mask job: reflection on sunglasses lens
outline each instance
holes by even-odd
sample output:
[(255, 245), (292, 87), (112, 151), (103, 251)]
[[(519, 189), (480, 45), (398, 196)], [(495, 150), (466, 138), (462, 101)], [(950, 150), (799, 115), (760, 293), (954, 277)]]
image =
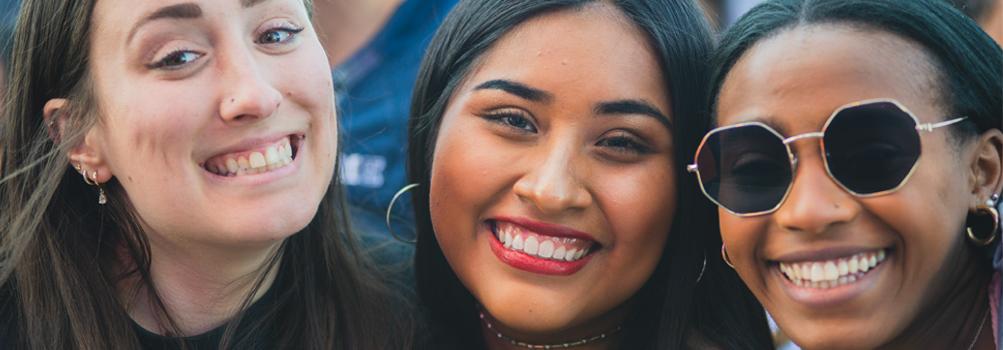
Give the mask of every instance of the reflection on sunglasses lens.
[(737, 213), (745, 213), (762, 211), (770, 209), (782, 200), (791, 181), (791, 169), (786, 149), (778, 136), (762, 126), (750, 125), (720, 131), (710, 136), (698, 156), (701, 177), (708, 195), (726, 208)]
[(826, 158), (831, 175), (851, 192), (862, 195), (872, 194), (895, 189), (906, 178), (918, 159), (921, 149), (919, 136), (915, 129), (915, 122), (911, 117), (892, 103), (875, 103), (844, 109), (834, 118), (826, 130), (823, 140), (827, 154)]

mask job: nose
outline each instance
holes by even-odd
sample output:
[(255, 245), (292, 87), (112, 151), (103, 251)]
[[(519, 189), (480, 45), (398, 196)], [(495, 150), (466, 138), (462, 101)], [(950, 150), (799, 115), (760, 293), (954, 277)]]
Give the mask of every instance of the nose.
[(820, 157), (814, 156), (799, 162), (790, 192), (781, 207), (773, 214), (775, 222), (781, 227), (789, 231), (802, 233), (821, 234), (830, 230), (834, 227), (852, 221), (861, 211), (860, 205), (855, 197), (841, 188), (828, 175)]
[(556, 145), (542, 149), (538, 156), (523, 158), (529, 160), (536, 158), (540, 160), (531, 162), (527, 167), (528, 171), (514, 183), (513, 190), (521, 200), (530, 204), (545, 214), (558, 214), (571, 210), (580, 210), (586, 208), (592, 204), (593, 200), (591, 193), (582, 183), (576, 168), (581, 168), (578, 163), (580, 158), (569, 141), (561, 145)]
[(232, 54), (220, 57), (221, 81), (223, 88), (219, 109), (220, 118), (227, 124), (236, 124), (249, 123), (269, 117), (274, 114), (282, 103), (283, 96), (269, 80), (261, 62), (255, 59), (254, 53), (244, 48), (230, 50)]

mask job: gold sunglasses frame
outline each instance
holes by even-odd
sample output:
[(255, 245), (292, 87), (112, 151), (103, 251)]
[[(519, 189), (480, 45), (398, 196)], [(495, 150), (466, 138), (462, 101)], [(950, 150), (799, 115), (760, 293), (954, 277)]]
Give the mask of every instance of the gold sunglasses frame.
[[(710, 131), (704, 136), (695, 153), (693, 163), (687, 166), (687, 171), (696, 175), (702, 194), (716, 205), (733, 215), (741, 217), (749, 217), (769, 214), (779, 209), (783, 204), (791, 192), (796, 174), (798, 160), (790, 146), (795, 141), (806, 139), (819, 139), (819, 143), (825, 171), (832, 181), (845, 191), (859, 198), (864, 198), (880, 196), (892, 193), (898, 190), (906, 184), (913, 174), (919, 163), (922, 152), (922, 141), (920, 141), (920, 150), (907, 175), (892, 189), (866, 194), (862, 194), (849, 189), (832, 174), (826, 155), (824, 137), (825, 133), (834, 118), (845, 110), (871, 104), (888, 103), (893, 105), (912, 119), (918, 136), (922, 136), (922, 132), (931, 132), (939, 128), (955, 124), (967, 119), (967, 117), (963, 116), (940, 122), (932, 123), (920, 123), (919, 119), (907, 108), (896, 100), (888, 98), (877, 98), (848, 103), (837, 108), (831, 113), (820, 131), (806, 133), (785, 137), (767, 124), (760, 122), (747, 122), (716, 128)], [(698, 158), (708, 139), (715, 134), (726, 130), (749, 126), (757, 126), (765, 129), (777, 137), (785, 147), (790, 165), (792, 177), (787, 186), (784, 194), (775, 206), (766, 210), (749, 213), (738, 213), (726, 207), (708, 193), (699, 171)]]

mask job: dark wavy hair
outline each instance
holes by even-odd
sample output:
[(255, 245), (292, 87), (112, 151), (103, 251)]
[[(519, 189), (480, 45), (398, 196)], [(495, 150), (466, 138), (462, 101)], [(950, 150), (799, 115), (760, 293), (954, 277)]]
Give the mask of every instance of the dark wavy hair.
[[(623, 349), (683, 348), (696, 337), (728, 349), (772, 349), (763, 310), (737, 277), (718, 257), (721, 242), (716, 223), (716, 212), (701, 196), (694, 178), (686, 173), (684, 160), (690, 159), (708, 124), (705, 101), (708, 89), (709, 57), (712, 47), (711, 33), (699, 7), (690, 0), (619, 0), (610, 2), (647, 35), (649, 44), (658, 57), (666, 85), (670, 90), (675, 127), (673, 131), (677, 177), (677, 211), (664, 253), (653, 275), (634, 297), (638, 304), (626, 322)], [(415, 263), (418, 295), (431, 321), (437, 347), (452, 346), (465, 349), (484, 348), (474, 297), (463, 286), (446, 261), (434, 235), (429, 209), (429, 185), (432, 156), (440, 122), (453, 94), (485, 52), (508, 32), (529, 19), (554, 12), (579, 9), (597, 0), (474, 0), (460, 2), (447, 17), (430, 44), (419, 73), (411, 108), (408, 173), (410, 182), (421, 184), (412, 197), (418, 234)], [(701, 280), (697, 282), (706, 260), (706, 267)]]
[[(92, 17), (96, 0), (24, 0), (14, 37), (9, 83), (0, 126), (0, 315), (0, 347), (10, 345), (26, 349), (136, 349), (140, 347), (133, 322), (118, 297), (116, 283), (126, 278), (139, 278), (158, 305), (163, 326), (175, 334), (180, 334), (150, 278), (150, 247), (139, 218), (120, 184), (114, 179), (105, 185), (109, 198), (107, 205), (97, 206), (93, 192), (69, 166), (67, 151), (81, 142), (84, 132), (99, 121), (90, 80), (89, 59)], [(250, 349), (266, 346), (234, 335), (239, 326), (243, 335), (276, 334), (276, 339), (261, 339), (290, 349), (406, 349), (413, 331), (404, 303), (387, 288), (349, 230), (342, 191), (336, 176), (331, 181), (315, 216), (306, 228), (287, 239), (260, 271), (278, 270), (274, 284), (283, 287), (263, 309), (263, 319), (242, 318), (243, 310), (228, 323), (220, 348)], [(69, 131), (52, 141), (42, 118), (43, 105), (52, 98), (68, 98), (67, 109), (61, 115)], [(263, 272), (241, 307), (245, 311), (265, 276)], [(119, 257), (134, 263), (136, 268), (122, 275)], [(303, 0), (309, 12), (313, 1)]]

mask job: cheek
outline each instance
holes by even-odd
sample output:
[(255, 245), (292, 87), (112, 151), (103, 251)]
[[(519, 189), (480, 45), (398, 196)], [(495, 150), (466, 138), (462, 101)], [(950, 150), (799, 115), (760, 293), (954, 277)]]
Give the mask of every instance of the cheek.
[(670, 232), (677, 206), (675, 181), (671, 159), (646, 168), (630, 168), (617, 171), (599, 171), (601, 178), (594, 182), (592, 191), (609, 226), (614, 238), (611, 261), (623, 262), (624, 271), (610, 274), (624, 276), (635, 275), (647, 279), (661, 257), (665, 243)]
[(447, 246), (455, 239), (470, 238), (478, 222), (482, 208), (486, 207), (491, 198), (499, 189), (498, 180), (504, 168), (496, 161), (498, 154), (497, 149), (488, 144), (487, 138), (471, 134), (470, 130), (476, 133), (476, 128), (471, 128), (471, 120), (456, 120), (447, 116), (443, 120), (432, 161), (430, 185), (430, 215), (436, 233), (444, 247), (445, 252), (451, 249)]

